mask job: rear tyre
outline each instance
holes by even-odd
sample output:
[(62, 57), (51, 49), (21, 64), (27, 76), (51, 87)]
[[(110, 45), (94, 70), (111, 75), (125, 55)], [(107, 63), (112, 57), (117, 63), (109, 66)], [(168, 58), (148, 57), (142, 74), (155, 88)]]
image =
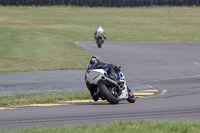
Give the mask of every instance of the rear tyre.
[(130, 103), (135, 103), (136, 99), (134, 95), (130, 89), (128, 88), (130, 87), (127, 87), (128, 93), (128, 97), (127, 101)]
[(111, 94), (111, 93), (106, 86), (104, 82), (105, 81), (100, 80), (97, 84), (100, 92), (107, 101), (111, 104), (118, 104), (119, 103), (119, 99), (116, 99), (118, 98)]

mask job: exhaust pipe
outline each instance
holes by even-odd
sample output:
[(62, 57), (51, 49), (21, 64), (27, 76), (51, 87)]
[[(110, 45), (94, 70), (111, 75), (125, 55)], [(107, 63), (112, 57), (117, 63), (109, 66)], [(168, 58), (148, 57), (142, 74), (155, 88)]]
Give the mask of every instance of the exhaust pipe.
[(107, 81), (107, 82), (112, 84), (116, 86), (119, 86), (116, 81), (110, 79), (104, 76), (102, 76), (102, 80)]
[(117, 82), (108, 78), (104, 76), (101, 77), (102, 80), (114, 85), (116, 87), (117, 87), (119, 95), (121, 95), (122, 92), (121, 91), (120, 87), (117, 83)]

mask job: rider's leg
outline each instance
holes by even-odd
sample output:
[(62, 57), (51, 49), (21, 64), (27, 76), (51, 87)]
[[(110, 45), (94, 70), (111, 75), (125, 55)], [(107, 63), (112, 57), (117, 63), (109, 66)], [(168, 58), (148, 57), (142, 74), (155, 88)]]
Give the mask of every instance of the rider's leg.
[(97, 93), (97, 86), (95, 85), (90, 84), (87, 80), (86, 85), (87, 87), (90, 92), (91, 95), (94, 101), (98, 101), (99, 97)]
[(95, 36), (96, 43), (98, 40)]
[(115, 80), (116, 81), (117, 80), (117, 76), (115, 71), (111, 65), (108, 65), (108, 67), (109, 67), (107, 72), (111, 79)]

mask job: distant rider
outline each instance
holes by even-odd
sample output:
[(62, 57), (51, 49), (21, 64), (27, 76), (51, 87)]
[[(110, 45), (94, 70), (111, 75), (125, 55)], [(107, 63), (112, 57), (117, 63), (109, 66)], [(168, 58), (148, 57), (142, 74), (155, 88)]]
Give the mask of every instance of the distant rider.
[(100, 26), (99, 25), (94, 34), (94, 37), (97, 43), (98, 39), (97, 41), (99, 34), (102, 34), (104, 38), (103, 43), (105, 39), (106, 41), (107, 38), (105, 34), (104, 29)]
[[(110, 78), (116, 81), (118, 81), (117, 78), (116, 72), (120, 70), (121, 68), (121, 66), (118, 66), (111, 64), (104, 63), (100, 62), (99, 58), (96, 56), (92, 56), (89, 62), (89, 64), (86, 70), (86, 74), (89, 70), (94, 69), (104, 69), (106, 71)], [(91, 94), (91, 97), (92, 95), (94, 101), (98, 101), (99, 97), (98, 94), (94, 93), (97, 92), (97, 87), (96, 85), (92, 85), (87, 82), (86, 81), (86, 85)]]

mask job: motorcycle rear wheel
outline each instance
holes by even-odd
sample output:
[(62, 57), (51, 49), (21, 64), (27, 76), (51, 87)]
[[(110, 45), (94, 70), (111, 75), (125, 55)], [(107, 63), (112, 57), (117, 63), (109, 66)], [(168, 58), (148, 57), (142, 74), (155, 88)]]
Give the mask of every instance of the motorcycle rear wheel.
[(119, 103), (119, 99), (117, 98), (112, 94), (111, 93), (106, 86), (104, 82), (105, 81), (101, 81), (101, 79), (97, 84), (100, 92), (104, 97), (110, 104), (118, 104)]

